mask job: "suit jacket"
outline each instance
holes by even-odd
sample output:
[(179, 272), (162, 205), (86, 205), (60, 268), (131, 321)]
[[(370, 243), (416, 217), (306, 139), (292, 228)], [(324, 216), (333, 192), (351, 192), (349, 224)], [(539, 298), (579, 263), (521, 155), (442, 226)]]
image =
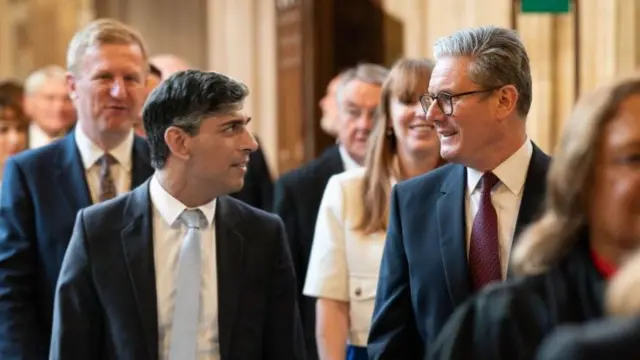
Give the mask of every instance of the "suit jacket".
[(245, 181), (243, 188), (237, 192), (230, 195), (235, 198), (255, 207), (267, 211), (271, 211), (273, 204), (274, 187), (269, 168), (263, 153), (259, 146), (258, 149), (249, 155), (249, 161), (244, 181)]
[(640, 317), (632, 318), (609, 318), (602, 320), (598, 320), (582, 325), (569, 325), (561, 326), (548, 336), (540, 347), (536, 359), (541, 360), (599, 360), (604, 359), (627, 360), (635, 360), (640, 359)]
[(296, 272), (301, 316), (309, 359), (317, 359), (317, 351), (315, 339), (315, 299), (301, 295), (306, 275), (313, 239), (317, 215), (325, 188), (331, 176), (343, 172), (344, 168), (337, 145), (326, 150), (317, 158), (307, 164), (284, 175), (275, 183), (274, 210), (283, 220), (287, 234)]
[[(152, 218), (152, 207), (148, 182), (123, 196), (79, 211), (70, 245), (64, 259), (56, 292), (51, 348), (51, 359), (73, 360), (90, 359), (158, 359), (158, 329)], [(228, 196), (218, 197), (215, 226), (216, 232), (220, 351), (222, 360), (285, 360), (304, 359), (304, 347), (296, 300), (295, 277), (281, 221), (275, 216), (249, 206)]]
[[(42, 359), (47, 357), (51, 330), (54, 292), (63, 257), (71, 235), (75, 218), (78, 211), (92, 203), (81, 158), (75, 142), (74, 132), (57, 141), (41, 148), (26, 151), (8, 160), (5, 166), (0, 203), (0, 358)], [(131, 175), (132, 188), (144, 182), (152, 173), (149, 157), (149, 150), (145, 141), (138, 137), (134, 139)]]
[[(466, 242), (465, 196), (466, 186), (466, 167), (456, 164), (450, 164), (423, 175), (400, 183), (393, 188), (390, 203), (390, 218), (381, 266), (373, 320), (369, 336), (368, 352), (371, 359), (416, 359), (422, 357), (426, 348), (434, 341), (450, 314), (473, 293), (468, 273)], [(550, 158), (534, 145), (524, 186), (523, 195), (516, 223), (514, 238), (535, 218), (541, 206), (546, 186), (546, 176)]]
[(559, 263), (540, 275), (511, 279), (504, 283), (489, 286), (475, 297), (457, 309), (447, 322), (440, 334), (429, 350), (429, 359), (456, 360), (510, 360), (515, 359), (524, 360), (533, 359), (543, 338), (560, 325), (582, 323), (601, 318), (603, 314), (605, 280), (593, 264), (590, 253), (589, 241), (585, 238), (577, 242), (569, 253)]

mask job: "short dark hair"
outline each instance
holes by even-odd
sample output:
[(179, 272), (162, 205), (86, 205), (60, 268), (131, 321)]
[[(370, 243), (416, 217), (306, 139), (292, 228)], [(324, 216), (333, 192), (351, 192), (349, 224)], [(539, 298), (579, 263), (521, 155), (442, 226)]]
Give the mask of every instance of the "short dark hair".
[(8, 79), (6, 80), (0, 81), (0, 96), (9, 99), (14, 102), (19, 104), (21, 106), (22, 97), (24, 96), (24, 89), (23, 85), (19, 82), (13, 79)]
[(142, 116), (151, 155), (151, 165), (156, 169), (161, 169), (165, 166), (169, 153), (169, 149), (164, 139), (165, 132), (169, 127), (174, 126), (180, 128), (193, 137), (197, 134), (203, 118), (231, 112), (239, 109), (249, 93), (247, 86), (238, 81), (216, 72), (205, 72), (197, 70), (187, 70), (174, 74), (162, 82), (151, 93), (144, 106)]
[(162, 78), (162, 73), (160, 69), (156, 66), (152, 64), (149, 64), (149, 73), (159, 78)]

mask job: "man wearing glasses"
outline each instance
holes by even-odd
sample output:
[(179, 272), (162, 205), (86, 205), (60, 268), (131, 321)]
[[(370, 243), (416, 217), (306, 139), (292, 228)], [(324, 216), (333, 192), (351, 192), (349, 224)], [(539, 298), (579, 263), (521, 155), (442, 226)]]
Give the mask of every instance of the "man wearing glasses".
[(501, 281), (510, 275), (508, 265), (512, 241), (536, 215), (544, 196), (546, 174), (550, 159), (526, 135), (526, 117), (531, 104), (531, 77), (528, 57), (522, 43), (514, 31), (495, 27), (480, 27), (459, 31), (436, 42), (434, 49), (435, 64), (428, 91), (420, 100), (428, 120), (433, 121), (441, 142), (441, 154), (450, 164), (427, 174), (398, 184), (392, 192), (389, 223), (368, 347), (370, 359), (421, 359), (456, 307), (490, 282)]

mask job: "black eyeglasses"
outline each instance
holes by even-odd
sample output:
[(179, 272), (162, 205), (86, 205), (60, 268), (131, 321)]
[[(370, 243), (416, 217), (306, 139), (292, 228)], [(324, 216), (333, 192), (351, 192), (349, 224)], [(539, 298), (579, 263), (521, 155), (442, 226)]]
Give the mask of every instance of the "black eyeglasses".
[(453, 104), (452, 100), (455, 98), (465, 96), (481, 93), (490, 92), (498, 89), (502, 87), (502, 86), (491, 88), (471, 91), (455, 94), (441, 93), (434, 95), (429, 94), (425, 94), (420, 97), (420, 102), (425, 113), (427, 113), (430, 107), (435, 100), (438, 106), (444, 115), (450, 116), (453, 112)]

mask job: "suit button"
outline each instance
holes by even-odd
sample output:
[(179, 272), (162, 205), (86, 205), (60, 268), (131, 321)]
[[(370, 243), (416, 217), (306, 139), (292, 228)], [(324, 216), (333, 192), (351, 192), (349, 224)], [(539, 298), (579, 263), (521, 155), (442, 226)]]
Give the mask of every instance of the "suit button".
[(355, 289), (355, 294), (356, 296), (360, 296), (362, 292), (361, 288), (359, 287)]

